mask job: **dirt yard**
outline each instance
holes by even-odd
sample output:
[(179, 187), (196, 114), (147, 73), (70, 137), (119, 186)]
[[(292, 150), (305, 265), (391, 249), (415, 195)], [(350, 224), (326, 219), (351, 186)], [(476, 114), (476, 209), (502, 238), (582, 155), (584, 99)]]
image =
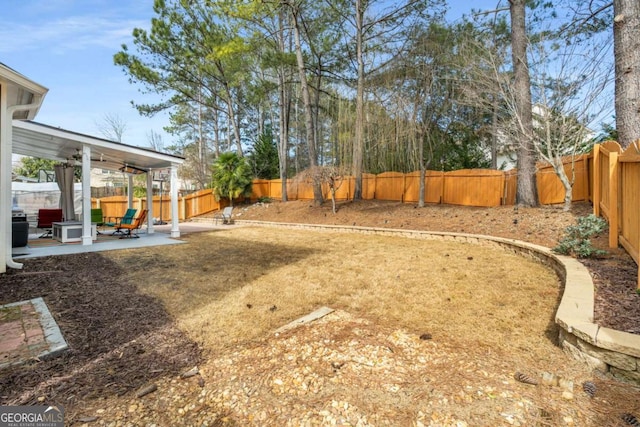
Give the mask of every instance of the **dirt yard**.
[[(635, 388), (598, 375), (565, 355), (553, 344), (558, 333), (551, 320), (561, 294), (556, 278), (540, 265), (472, 246), (430, 246), (421, 241), (240, 226), (184, 236), (189, 245), (28, 260), (24, 269), (0, 276), (0, 304), (42, 296), (58, 322), (71, 349), (61, 357), (0, 372), (0, 404), (58, 403), (65, 407), (68, 425), (245, 426), (319, 425), (470, 426), (529, 425), (624, 426), (640, 415), (640, 392)], [(395, 203), (344, 203), (335, 216), (328, 207), (313, 208), (308, 201), (237, 206), (235, 219), (335, 224), (448, 231), (496, 235), (553, 247), (566, 227), (591, 211), (588, 205), (578, 205), (571, 214), (558, 209), (470, 208), (432, 206), (422, 209)], [(586, 262), (597, 283), (599, 321), (640, 334), (640, 303), (635, 292), (637, 267), (623, 251), (615, 250), (601, 259)], [(273, 330), (321, 306), (330, 306), (337, 311), (314, 323), (275, 336)], [(517, 371), (537, 381), (533, 386), (513, 378)], [(592, 398), (581, 389), (585, 381), (593, 382), (596, 392)], [(595, 243), (602, 247), (607, 238), (598, 238)]]

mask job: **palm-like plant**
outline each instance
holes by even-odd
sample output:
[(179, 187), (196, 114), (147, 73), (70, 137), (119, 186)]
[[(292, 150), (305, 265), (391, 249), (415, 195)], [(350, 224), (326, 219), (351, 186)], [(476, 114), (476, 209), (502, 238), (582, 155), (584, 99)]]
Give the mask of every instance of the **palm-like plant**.
[(251, 169), (245, 158), (241, 157), (236, 152), (227, 152), (220, 155), (214, 163), (212, 167), (212, 185), (216, 199), (224, 198), (228, 198), (233, 207), (233, 199), (243, 195), (247, 196), (251, 194), (252, 174)]

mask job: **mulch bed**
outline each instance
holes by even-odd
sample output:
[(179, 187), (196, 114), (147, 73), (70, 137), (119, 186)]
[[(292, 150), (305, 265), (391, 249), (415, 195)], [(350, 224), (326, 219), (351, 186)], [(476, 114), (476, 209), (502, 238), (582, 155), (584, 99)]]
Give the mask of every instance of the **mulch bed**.
[(138, 292), (134, 284), (127, 279), (127, 272), (97, 252), (70, 256), (57, 256), (25, 260), (24, 270), (11, 270), (0, 276), (0, 304), (42, 297), (59, 326), (70, 349), (60, 356), (44, 361), (34, 360), (25, 365), (4, 369), (0, 378), (0, 405), (32, 405), (45, 401), (49, 404), (61, 404), (71, 413), (81, 410), (81, 404), (75, 405), (88, 399), (121, 395), (149, 384), (156, 378), (181, 372), (196, 365), (201, 357), (201, 349), (178, 329), (159, 301)]
[(638, 267), (630, 256), (621, 249), (610, 250), (610, 255), (601, 258), (587, 259), (580, 260), (589, 270), (593, 278), (595, 289), (594, 316), (594, 322), (601, 326), (621, 331), (640, 335), (640, 295), (636, 291), (638, 284)]

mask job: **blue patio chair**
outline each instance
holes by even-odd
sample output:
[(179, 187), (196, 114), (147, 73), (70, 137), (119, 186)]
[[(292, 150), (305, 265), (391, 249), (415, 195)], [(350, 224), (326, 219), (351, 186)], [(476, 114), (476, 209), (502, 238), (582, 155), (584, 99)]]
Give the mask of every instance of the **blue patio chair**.
[(129, 208), (127, 210), (122, 218), (120, 218), (120, 221), (116, 223), (113, 223), (113, 227), (117, 228), (116, 229), (113, 234), (123, 234), (122, 230), (120, 226), (123, 225), (131, 225), (134, 220), (135, 216), (137, 212), (137, 209)]

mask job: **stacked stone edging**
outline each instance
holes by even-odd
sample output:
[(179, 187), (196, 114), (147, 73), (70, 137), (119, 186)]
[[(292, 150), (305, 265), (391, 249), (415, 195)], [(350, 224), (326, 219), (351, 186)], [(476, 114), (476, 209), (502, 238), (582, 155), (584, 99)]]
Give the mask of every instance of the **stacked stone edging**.
[(549, 248), (516, 240), (489, 236), (458, 233), (351, 226), (282, 223), (246, 220), (234, 220), (239, 224), (295, 229), (342, 232), (396, 236), (429, 240), (438, 240), (462, 242), (499, 247), (509, 252), (534, 260), (552, 268), (564, 284), (564, 291), (554, 320), (560, 326), (559, 343), (565, 352), (600, 372), (607, 373), (620, 380), (640, 385), (640, 335), (633, 334), (602, 327), (593, 323), (594, 311), (594, 284), (588, 269), (574, 258), (554, 254)]

